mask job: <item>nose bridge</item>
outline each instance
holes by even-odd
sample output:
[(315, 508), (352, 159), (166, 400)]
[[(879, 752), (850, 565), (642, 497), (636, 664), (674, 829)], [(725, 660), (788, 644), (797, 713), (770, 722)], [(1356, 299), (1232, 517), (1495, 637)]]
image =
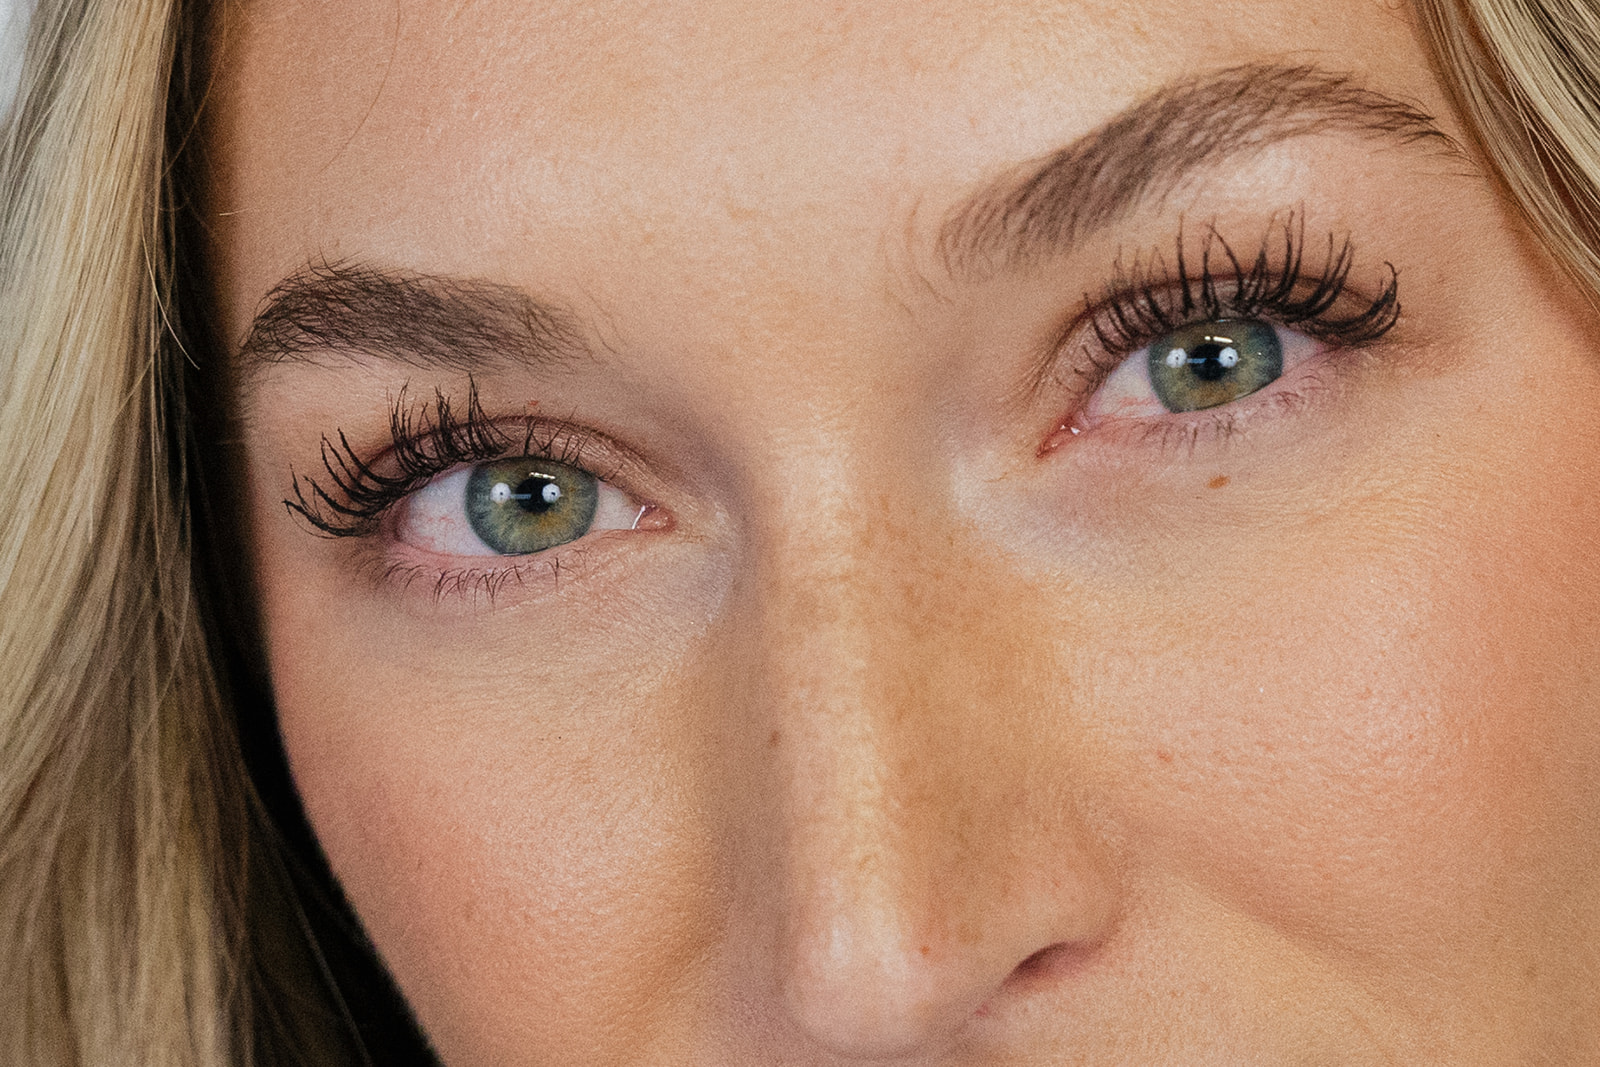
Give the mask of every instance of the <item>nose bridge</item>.
[[(859, 478), (829, 478), (830, 491), (797, 503), (762, 552), (763, 655), (766, 698), (790, 769), (796, 807), (819, 820), (847, 809), (854, 825), (865, 826), (869, 815), (889, 821), (877, 829), (906, 833), (908, 779), (938, 775), (933, 750), (940, 734), (929, 729), (937, 718), (949, 718), (951, 694), (942, 683), (960, 649), (953, 631), (978, 625), (952, 557), (961, 551), (953, 544), (934, 546), (944, 522), (916, 493), (874, 489)], [(914, 753), (920, 757), (914, 769), (904, 759)]]
[[(762, 706), (771, 719), (773, 768), (781, 790), (780, 980), (793, 1018), (823, 1043), (854, 1054), (887, 1055), (920, 1048), (971, 1015), (1024, 959), (1051, 944), (1080, 937), (1088, 926), (1058, 909), (1065, 882), (1057, 863), (1082, 846), (1059, 805), (1041, 814), (1037, 801), (1061, 785), (1039, 781), (1024, 727), (1066, 682), (1028, 657), (1039, 645), (1006, 577), (940, 505), (941, 495), (836, 475), (805, 500), (793, 502), (762, 547)], [(1087, 899), (1076, 882), (1064, 891)]]

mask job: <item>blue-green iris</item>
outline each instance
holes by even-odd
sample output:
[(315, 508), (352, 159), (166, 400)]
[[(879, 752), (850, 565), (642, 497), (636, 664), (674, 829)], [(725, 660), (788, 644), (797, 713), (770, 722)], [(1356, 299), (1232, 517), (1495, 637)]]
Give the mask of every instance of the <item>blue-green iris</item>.
[(598, 482), (592, 475), (568, 465), (534, 457), (519, 457), (480, 464), (471, 471), (466, 490), (466, 513), (474, 533), (490, 548), (505, 555), (527, 555), (570, 542), (586, 534), (594, 521), (598, 500)]
[(1200, 410), (1226, 404), (1263, 388), (1282, 375), (1282, 348), (1274, 326), (1255, 320), (1216, 320), (1183, 327), (1155, 340), (1147, 350), (1150, 381), (1159, 400), (1170, 411), (1183, 412)]

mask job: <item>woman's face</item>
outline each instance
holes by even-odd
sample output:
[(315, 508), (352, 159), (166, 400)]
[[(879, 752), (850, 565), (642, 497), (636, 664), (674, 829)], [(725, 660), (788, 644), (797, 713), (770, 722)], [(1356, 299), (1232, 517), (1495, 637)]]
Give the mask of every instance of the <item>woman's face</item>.
[(1406, 11), (1381, 0), (1252, 0), (568, 3), (261, 0), (220, 32), (210, 208), (222, 324), (234, 340), (248, 464), (249, 531), (281, 727), (298, 789), (337, 875), (446, 1064), (1297, 1064), (1581, 1062), (1600, 1054), (1600, 561), (1600, 321), (1542, 254), (1468, 154)]

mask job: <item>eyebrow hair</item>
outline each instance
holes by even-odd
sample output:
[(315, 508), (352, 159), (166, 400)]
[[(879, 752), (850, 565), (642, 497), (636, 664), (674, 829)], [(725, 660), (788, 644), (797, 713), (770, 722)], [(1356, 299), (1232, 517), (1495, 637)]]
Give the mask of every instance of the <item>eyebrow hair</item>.
[(553, 365), (590, 353), (577, 319), (554, 306), (537, 301), (515, 287), (478, 280), (377, 268), (355, 262), (311, 264), (281, 281), (267, 295), (238, 354), (246, 376), (267, 366), (285, 363), (323, 364), (332, 356), (355, 360), (372, 356), (423, 369), (469, 372), (497, 365)]
[[(1462, 161), (1467, 156), (1428, 114), (1411, 104), (1356, 84), (1353, 78), (1312, 67), (1250, 64), (1167, 85), (1062, 149), (1014, 167), (950, 210), (938, 233), (935, 252), (951, 276), (980, 273), (980, 268), (1019, 268), (1045, 254), (1059, 254), (1087, 235), (1114, 222), (1143, 202), (1164, 197), (1200, 168), (1295, 137), (1334, 132), (1417, 147)], [(284, 363), (326, 364), (330, 357), (383, 359), (422, 369), (468, 372), (498, 365), (551, 366), (593, 353), (577, 318), (512, 286), (480, 280), (382, 268), (345, 261), (310, 264), (282, 280), (267, 295), (238, 354), (246, 386), (261, 368)]]
[(1429, 114), (1406, 102), (1358, 85), (1353, 78), (1309, 66), (1240, 65), (1166, 86), (1064, 148), (1013, 169), (949, 211), (938, 234), (935, 253), (952, 276), (977, 273), (983, 267), (1021, 268), (1045, 254), (1059, 254), (1086, 236), (1126, 216), (1138, 204), (1167, 197), (1198, 169), (1286, 140), (1311, 134), (1342, 133), (1430, 151), (1462, 161), (1467, 156)]

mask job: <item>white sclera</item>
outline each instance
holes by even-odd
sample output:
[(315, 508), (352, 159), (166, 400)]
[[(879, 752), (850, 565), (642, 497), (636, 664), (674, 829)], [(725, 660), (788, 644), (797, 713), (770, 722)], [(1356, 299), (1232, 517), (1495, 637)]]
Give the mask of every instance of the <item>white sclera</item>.
[[(1107, 377), (1085, 407), (1083, 417), (1086, 426), (1091, 427), (1097, 420), (1117, 418), (1137, 419), (1162, 418), (1169, 414), (1154, 393), (1150, 377), (1152, 356), (1161, 351), (1152, 345), (1129, 355)], [(1282, 349), (1284, 376), (1288, 375), (1302, 363), (1324, 351), (1326, 345), (1303, 333), (1269, 323)], [(1188, 354), (1184, 349), (1170, 348), (1159, 359), (1173, 370), (1181, 367), (1188, 361)], [(1239, 362), (1238, 350), (1230, 345), (1218, 352), (1219, 363), (1230, 369)]]
[[(425, 551), (441, 555), (478, 557), (502, 555), (483, 542), (474, 532), (466, 514), (466, 491), (473, 469), (469, 467), (445, 473), (415, 492), (397, 507), (394, 531), (396, 540)], [(634, 529), (641, 506), (618, 488), (599, 481), (597, 508), (589, 532)], [(509, 501), (513, 495), (512, 486), (497, 482), (490, 490), (491, 499), (498, 503)], [(555, 502), (548, 493), (554, 488), (556, 500), (561, 497), (560, 487), (549, 482), (542, 490), (546, 502)], [(505, 490), (505, 500), (499, 498), (502, 486)]]

